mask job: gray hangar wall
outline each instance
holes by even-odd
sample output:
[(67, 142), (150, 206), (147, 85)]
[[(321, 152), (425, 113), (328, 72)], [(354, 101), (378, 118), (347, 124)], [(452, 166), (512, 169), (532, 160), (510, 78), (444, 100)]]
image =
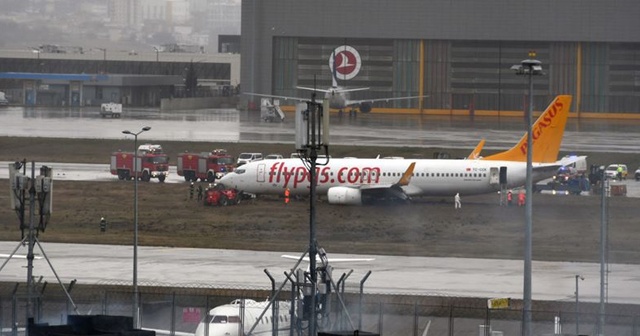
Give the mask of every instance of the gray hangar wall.
[(360, 54), (362, 66), (358, 76), (338, 84), (350, 87), (371, 87), (369, 91), (353, 92), (352, 99), (413, 95), (429, 95), (422, 103), (416, 100), (379, 103), (378, 107), (435, 109), (514, 110), (523, 110), (523, 96), (528, 86), (523, 77), (515, 76), (509, 68), (526, 58), (530, 50), (535, 50), (544, 67), (546, 76), (536, 76), (534, 82), (534, 102), (536, 109), (543, 109), (556, 94), (574, 94), (572, 110), (577, 112), (616, 113), (640, 113), (640, 10), (640, 0), (549, 0), (533, 1), (491, 0), (333, 0), (321, 1), (299, 0), (243, 0), (242, 5), (242, 39), (241, 82), (243, 91), (291, 96), (304, 96), (310, 93), (294, 89), (298, 85), (325, 88), (331, 85), (330, 58), (335, 47), (346, 45), (354, 47)]

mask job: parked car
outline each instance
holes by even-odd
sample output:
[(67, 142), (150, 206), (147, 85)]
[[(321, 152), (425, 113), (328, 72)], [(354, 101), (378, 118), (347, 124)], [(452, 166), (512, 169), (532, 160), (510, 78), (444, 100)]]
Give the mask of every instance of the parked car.
[[(627, 178), (628, 172), (627, 166), (624, 164), (609, 164), (605, 170), (605, 175), (607, 179), (621, 179), (623, 180)], [(619, 178), (618, 173), (618, 167), (622, 167), (621, 175)]]
[(637, 170), (636, 168), (635, 175), (635, 179), (636, 181), (640, 181), (640, 166)]
[(263, 160), (263, 157), (262, 153), (241, 153), (238, 157), (237, 162), (237, 166), (240, 166), (247, 163), (255, 161)]
[(274, 160), (283, 159), (283, 156), (280, 154), (269, 154), (264, 157), (265, 160)]

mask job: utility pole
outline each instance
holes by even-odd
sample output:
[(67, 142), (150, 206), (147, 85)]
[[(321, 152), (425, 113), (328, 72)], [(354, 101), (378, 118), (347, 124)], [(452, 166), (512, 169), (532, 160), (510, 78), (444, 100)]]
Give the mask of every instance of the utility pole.
[(532, 170), (532, 124), (533, 102), (533, 75), (543, 75), (542, 70), (541, 61), (534, 59), (537, 54), (533, 51), (529, 51), (529, 59), (523, 60), (521, 64), (512, 66), (511, 69), (515, 71), (517, 75), (526, 75), (529, 77), (528, 110), (526, 114), (527, 146), (526, 181), (525, 187), (526, 191), (525, 210), (525, 219), (526, 223), (525, 230), (524, 274), (523, 295), (523, 315), (522, 334), (525, 336), (532, 336), (531, 320), (532, 308), (532, 278), (531, 274), (532, 270), (532, 199), (533, 195)]
[(316, 202), (317, 198), (316, 191), (317, 182), (316, 171), (318, 152), (324, 148), (327, 159), (322, 165), (327, 165), (329, 158), (328, 152), (329, 134), (329, 115), (328, 104), (325, 100), (326, 110), (322, 104), (315, 101), (315, 91), (312, 95), (312, 100), (306, 103), (306, 109), (300, 105), (296, 109), (296, 149), (309, 172), (310, 180), (310, 218), (309, 257), (310, 298), (306, 301), (310, 304), (309, 311), (309, 322), (308, 335), (313, 336), (317, 335), (317, 309), (316, 294), (318, 290), (318, 278), (317, 273), (316, 258), (318, 254), (318, 245), (316, 235)]
[[(52, 211), (52, 197), (53, 173), (50, 167), (44, 166), (40, 167), (40, 175), (35, 176), (35, 162), (32, 162), (30, 178), (26, 175), (26, 160), (9, 164), (10, 196), (10, 206), (17, 213), (20, 223), (20, 229), (22, 233), (22, 240), (6, 261), (0, 267), (0, 272), (13, 256), (21, 245), (26, 241), (28, 245), (27, 262), (27, 296), (26, 309), (27, 335), (30, 322), (38, 323), (36, 314), (39, 310), (36, 306), (39, 300), (35, 300), (37, 296), (33, 279), (34, 246), (37, 244), (66, 295), (74, 307), (74, 311), (78, 313), (77, 307), (73, 302), (68, 291), (62, 283), (45, 253), (37, 238), (38, 234), (45, 231)], [(24, 223), (27, 199), (29, 203), (29, 213), (28, 224)], [(40, 220), (36, 223), (36, 209)]]

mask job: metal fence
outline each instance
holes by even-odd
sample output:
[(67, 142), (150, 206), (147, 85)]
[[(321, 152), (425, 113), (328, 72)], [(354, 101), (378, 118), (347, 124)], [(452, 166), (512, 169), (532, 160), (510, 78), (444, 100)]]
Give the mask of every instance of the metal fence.
[[(397, 296), (365, 295), (361, 297), (355, 293), (348, 293), (343, 297), (346, 311), (335, 297), (330, 300), (331, 314), (320, 326), (320, 331), (341, 330), (360, 330), (386, 336), (457, 335), (501, 336), (522, 334), (522, 310), (515, 307), (504, 309), (489, 309), (479, 305), (487, 300), (455, 298), (428, 300), (417, 297), (404, 297), (399, 300)], [(143, 288), (140, 294), (140, 323), (143, 328), (162, 330), (170, 336), (181, 332), (194, 333), (198, 324), (210, 309), (239, 298), (260, 301), (265, 300), (270, 293), (260, 290), (216, 290), (217, 294), (211, 294), (211, 289), (190, 289)], [(72, 303), (58, 286), (39, 286), (36, 297), (29, 306), (34, 322), (55, 325), (66, 324), (68, 315), (109, 315), (132, 316), (133, 293), (128, 289), (93, 286), (76, 288), (71, 291)], [(574, 334), (595, 336), (600, 317), (597, 304), (584, 303), (580, 307), (580, 313), (576, 314), (574, 302), (550, 303), (538, 304), (545, 309), (532, 311), (532, 335)], [(0, 285), (0, 325), (3, 335), (23, 335), (28, 316), (28, 302), (23, 285), (14, 287)], [(604, 317), (603, 335), (640, 335), (639, 309), (634, 305), (608, 305), (607, 313)]]

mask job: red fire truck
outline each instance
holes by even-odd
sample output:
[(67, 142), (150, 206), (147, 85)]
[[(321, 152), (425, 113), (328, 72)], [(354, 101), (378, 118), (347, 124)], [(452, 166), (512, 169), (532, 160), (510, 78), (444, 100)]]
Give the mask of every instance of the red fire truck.
[(110, 170), (113, 175), (117, 175), (120, 180), (129, 180), (135, 177), (139, 178), (143, 181), (148, 182), (152, 178), (157, 178), (160, 182), (164, 182), (165, 178), (167, 177), (169, 168), (168, 157), (163, 151), (160, 145), (145, 144), (138, 147), (137, 156), (137, 172), (134, 173), (134, 152), (126, 152), (118, 151), (111, 154)]
[(198, 179), (212, 183), (217, 179), (222, 177), (228, 172), (232, 171), (234, 166), (235, 161), (233, 157), (227, 153), (225, 149), (216, 149), (210, 152), (192, 153), (186, 152), (177, 155), (177, 172), (179, 176), (183, 176), (186, 181), (197, 181)]

